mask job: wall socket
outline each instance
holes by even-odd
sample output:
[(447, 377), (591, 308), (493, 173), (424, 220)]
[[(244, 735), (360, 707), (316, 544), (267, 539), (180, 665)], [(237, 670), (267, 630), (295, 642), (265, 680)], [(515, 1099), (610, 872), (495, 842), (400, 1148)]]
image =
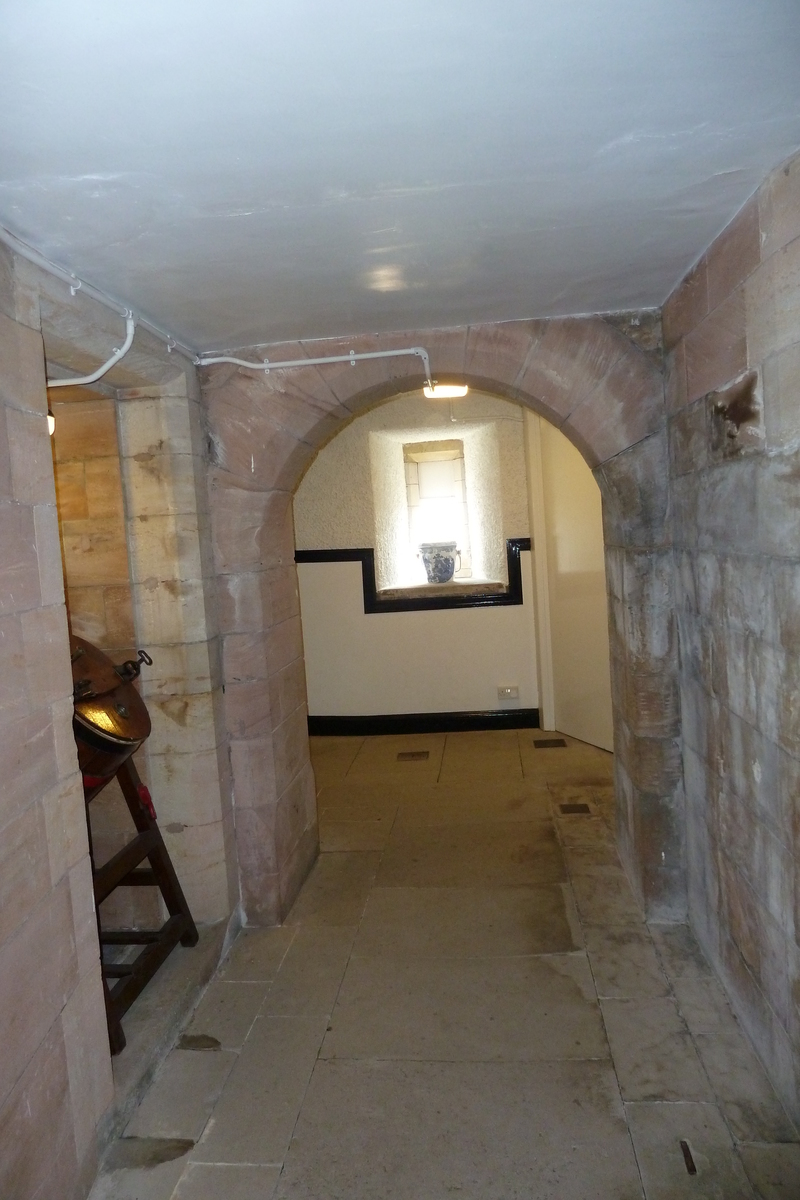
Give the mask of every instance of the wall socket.
[(498, 686), (497, 691), (498, 699), (502, 701), (504, 700), (519, 699), (519, 689), (518, 685), (511, 685), (509, 686)]

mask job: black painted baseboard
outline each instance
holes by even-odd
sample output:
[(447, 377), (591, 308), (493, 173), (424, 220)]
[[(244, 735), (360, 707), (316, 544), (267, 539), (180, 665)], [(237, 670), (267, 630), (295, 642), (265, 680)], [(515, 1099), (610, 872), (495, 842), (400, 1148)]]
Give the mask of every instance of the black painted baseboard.
[(518, 708), (501, 710), (373, 715), (355, 716), (308, 716), (308, 730), (310, 736), (366, 736), (392, 734), (414, 734), (528, 728), (539, 728), (539, 708)]

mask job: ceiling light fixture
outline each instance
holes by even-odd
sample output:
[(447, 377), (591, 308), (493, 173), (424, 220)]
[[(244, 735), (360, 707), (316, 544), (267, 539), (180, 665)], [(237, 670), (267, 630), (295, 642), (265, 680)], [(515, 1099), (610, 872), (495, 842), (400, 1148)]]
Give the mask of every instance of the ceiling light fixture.
[(425, 398), (432, 399), (445, 399), (449, 400), (458, 398), (462, 398), (468, 394), (468, 385), (441, 384), (434, 382), (422, 388)]
[(52, 410), (48, 409), (47, 416), (49, 436), (53, 437), (55, 430), (55, 417)]

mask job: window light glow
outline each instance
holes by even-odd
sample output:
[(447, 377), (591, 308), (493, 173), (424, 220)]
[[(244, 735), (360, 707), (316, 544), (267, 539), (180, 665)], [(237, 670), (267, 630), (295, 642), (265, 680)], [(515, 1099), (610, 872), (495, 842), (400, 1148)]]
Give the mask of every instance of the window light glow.
[(426, 385), (423, 389), (424, 397), (430, 399), (451, 399), (462, 398), (468, 394), (468, 385), (437, 384), (430, 386)]
[(432, 441), (403, 444), (408, 520), (408, 542), (403, 564), (398, 560), (400, 586), (413, 587), (426, 584), (427, 577), (421, 551), (422, 544), (450, 543), (457, 547), (458, 579), (470, 578), (472, 574), (469, 527), (464, 474), (464, 446), (461, 440), (439, 439)]

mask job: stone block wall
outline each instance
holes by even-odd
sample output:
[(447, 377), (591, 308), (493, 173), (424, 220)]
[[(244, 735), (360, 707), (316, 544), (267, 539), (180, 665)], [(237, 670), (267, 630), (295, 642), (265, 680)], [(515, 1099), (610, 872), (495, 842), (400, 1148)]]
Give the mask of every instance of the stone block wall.
[[(90, 369), (118, 330), (116, 315), (0, 247), (0, 770), (0, 1020), (4, 1049), (0, 1059), (0, 1196), (81, 1200), (89, 1190), (99, 1152), (113, 1128), (113, 1078), (106, 1034), (83, 794), (72, 732), (72, 689), (54, 466), (57, 470), (72, 614), (76, 629), (118, 656), (144, 644), (156, 660), (141, 685), (153, 720), (153, 734), (138, 758), (144, 776), (150, 781), (178, 872), (199, 922), (226, 919), (239, 900), (223, 715), (207, 485), (207, 445), (193, 365), (139, 329), (130, 355), (107, 379), (116, 396), (86, 391), (76, 403), (51, 391), (58, 424), (55, 448), (47, 432), (46, 353), (62, 368)], [(159, 914), (130, 909), (116, 914), (117, 922), (151, 924)], [(131, 831), (112, 821), (105, 827), (109, 851)]]
[[(51, 389), (47, 396), (56, 421), (52, 443), (68, 617), (72, 631), (110, 654), (115, 663), (131, 658), (135, 641), (134, 619), (127, 546), (115, 399), (90, 388)], [(132, 839), (134, 828), (119, 787), (114, 780), (90, 805), (95, 861), (103, 863)], [(118, 889), (101, 907), (105, 928), (153, 928), (159, 923), (160, 909), (157, 895), (150, 889)]]
[(800, 635), (800, 157), (774, 172), (670, 297), (663, 310), (668, 377), (669, 465), (676, 572), (674, 602), (678, 613), (690, 917), (698, 937), (723, 980), (778, 1089), (796, 1118), (800, 1115)]
[[(420, 331), (268, 348), (271, 360), (426, 345), (436, 373), (526, 405), (562, 429), (595, 469), (603, 494), (608, 556), (620, 846), (648, 916), (674, 920), (688, 908), (694, 926), (791, 1111), (800, 1118), (800, 883), (798, 875), (800, 757), (800, 159), (773, 174), (664, 305), (666, 391), (651, 345), (636, 341), (626, 321), (578, 318)], [(134, 644), (145, 645), (157, 661), (142, 683), (155, 728), (143, 759), (172, 851), (198, 920), (225, 918), (239, 898), (251, 923), (276, 923), (286, 914), (317, 850), (314, 782), (308, 756), (302, 638), (294, 561), (292, 495), (312, 456), (353, 414), (422, 385), (417, 358), (256, 375), (223, 365), (207, 372), (202, 402), (191, 370), (138, 336), (116, 402)], [(71, 727), (71, 684), (40, 326), (40, 297), (64, 346), (97, 316), (87, 301), (52, 279), (34, 287), (34, 271), (0, 248), (0, 793), (0, 1143), (0, 1195), (80, 1197), (92, 1172), (97, 1128), (112, 1099), (101, 990), (82, 797)], [(111, 593), (125, 586), (114, 574), (71, 579), (73, 602), (120, 639), (128, 610)], [(63, 451), (74, 522), (90, 511), (87, 461)]]
[[(438, 378), (454, 375), (475, 389), (526, 405), (560, 427), (598, 473), (606, 504), (611, 567), (621, 579), (618, 608), (631, 610), (618, 627), (614, 700), (620, 729), (620, 782), (626, 797), (621, 833), (628, 869), (650, 916), (669, 918), (686, 914), (674, 613), (660, 583), (670, 559), (664, 389), (656, 342), (643, 348), (625, 332), (642, 324), (575, 318), (420, 331), (257, 348), (239, 355), (273, 362), (425, 345)], [(294, 562), (292, 494), (315, 452), (353, 416), (384, 400), (420, 390), (419, 360), (411, 356), (261, 374), (219, 364), (203, 374), (211, 450), (210, 493), (227, 729), (242, 899), (247, 920), (269, 924), (282, 919), (317, 852), (314, 782), (308, 758), (302, 639)], [(646, 322), (648, 337), (657, 322)]]
[(316, 794), (308, 747), (306, 693), (292, 514), (293, 459), (297, 475), (307, 446), (302, 441), (303, 425), (311, 428), (321, 413), (298, 396), (280, 407), (261, 403), (253, 379), (224, 370), (214, 374), (205, 391), (213, 461), (209, 481), (226, 730), (241, 898), (245, 917), (252, 924), (278, 924), (288, 910), (317, 853)]
[(137, 755), (140, 770), (149, 783), (165, 840), (196, 922), (212, 922), (226, 918), (240, 901), (230, 794), (228, 746), (225, 742), (220, 657), (206, 481), (207, 457), (204, 423), (191, 367), (169, 385), (120, 390), (117, 401), (120, 457), (136, 643), (149, 651), (154, 665), (143, 668), (140, 685), (152, 722), (152, 734)]
[(104, 1034), (104, 1011), (81, 782), (71, 729), (72, 689), (50, 440), (47, 427), (44, 356), (36, 295), (22, 284), (13, 255), (0, 249), (0, 711), (0, 1028), (3, 1034), (0, 1074), (0, 1190), (2, 1197), (83, 1196), (96, 1163), (96, 1130), (112, 1098), (111, 1066)]
[(609, 640), (615, 735), (615, 773), (619, 851), (643, 908), (651, 920), (676, 921), (686, 917), (685, 819), (681, 756), (681, 712), (678, 682), (678, 642), (674, 594), (666, 429), (662, 428), (615, 457), (595, 472), (602, 493), (609, 611)]
[[(69, 616), (73, 630), (123, 662), (140, 645), (154, 657), (153, 667), (145, 667), (138, 685), (146, 701), (154, 729), (136, 758), (137, 768), (151, 788), (164, 836), (197, 922), (226, 919), (239, 900), (227, 777), (228, 765), (221, 713), (221, 685), (212, 570), (206, 480), (207, 452), (193, 369), (176, 363), (170, 383), (120, 389), (112, 396), (90, 388), (51, 389), (50, 400), (55, 417), (54, 462)], [(96, 859), (102, 863), (131, 839), (134, 829), (118, 785), (113, 781), (90, 805)], [(158, 894), (150, 889), (120, 889), (104, 902), (102, 916), (105, 927), (154, 928), (163, 918)]]
[(53, 440), (56, 492), (63, 553), (68, 610), (73, 631), (111, 654), (117, 662), (131, 655), (135, 637), (117, 432), (115, 399), (86, 388), (65, 388), (49, 392), (50, 406), (57, 421)]

